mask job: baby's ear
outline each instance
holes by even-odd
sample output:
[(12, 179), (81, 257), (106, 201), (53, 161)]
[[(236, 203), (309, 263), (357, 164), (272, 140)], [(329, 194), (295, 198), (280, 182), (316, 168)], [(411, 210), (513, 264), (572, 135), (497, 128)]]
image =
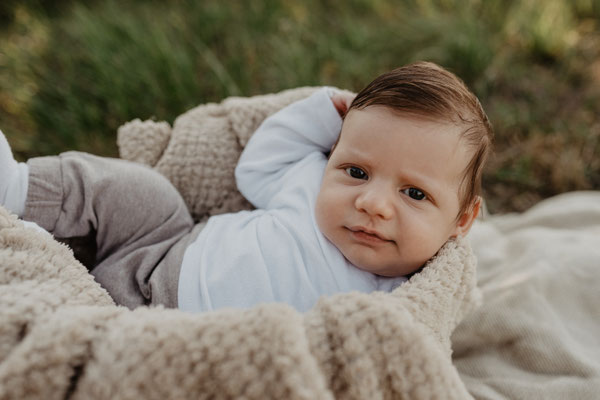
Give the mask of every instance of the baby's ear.
[(459, 236), (464, 237), (469, 231), (473, 223), (477, 217), (480, 211), (482, 200), (480, 196), (477, 196), (475, 200), (471, 206), (460, 216), (456, 224), (455, 230), (452, 236), (455, 237)]

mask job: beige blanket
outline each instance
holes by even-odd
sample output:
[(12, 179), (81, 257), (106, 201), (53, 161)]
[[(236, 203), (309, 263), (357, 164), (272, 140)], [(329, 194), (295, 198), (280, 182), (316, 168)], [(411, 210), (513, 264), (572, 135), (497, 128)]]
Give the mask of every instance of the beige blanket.
[(479, 263), (478, 269), (479, 283), (484, 296), (483, 306), (465, 320), (457, 329), (453, 336), (454, 360), (463, 380), (474, 397), (482, 399), (600, 399), (600, 192), (579, 192), (561, 195), (544, 201), (523, 214), (494, 216), (476, 224), (470, 235)]
[(377, 293), (369, 294), (351, 293), (324, 298), (309, 312), (301, 314), (282, 304), (261, 305), (249, 310), (224, 310), (203, 314), (189, 314), (174, 310), (139, 308), (133, 311), (114, 305), (108, 294), (95, 283), (82, 265), (76, 262), (69, 248), (55, 241), (47, 234), (28, 228), (0, 206), (0, 399), (178, 399), (182, 398), (247, 399), (463, 399), (469, 396), (450, 359), (450, 333), (476, 302), (474, 263), (470, 249), (464, 242), (449, 243), (425, 269), (391, 294)]

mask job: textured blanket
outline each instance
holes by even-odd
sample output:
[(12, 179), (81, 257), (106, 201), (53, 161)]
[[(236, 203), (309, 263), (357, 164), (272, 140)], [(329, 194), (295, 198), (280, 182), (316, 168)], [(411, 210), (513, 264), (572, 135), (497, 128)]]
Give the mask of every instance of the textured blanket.
[(451, 361), (449, 336), (456, 324), (476, 302), (474, 260), (465, 242), (449, 243), (425, 269), (393, 293), (345, 294), (324, 298), (309, 312), (301, 314), (282, 304), (261, 305), (250, 310), (224, 310), (203, 314), (190, 314), (174, 310), (139, 308), (133, 311), (115, 306), (109, 296), (73, 257), (70, 250), (46, 234), (27, 227), (0, 207), (0, 399), (164, 399), (169, 398), (322, 399), (344, 398), (353, 399), (461, 399), (470, 398)]

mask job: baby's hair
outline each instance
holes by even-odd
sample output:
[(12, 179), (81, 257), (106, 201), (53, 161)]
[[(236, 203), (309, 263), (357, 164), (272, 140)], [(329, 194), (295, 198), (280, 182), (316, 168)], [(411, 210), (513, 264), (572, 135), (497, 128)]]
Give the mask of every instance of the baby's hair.
[(474, 205), (481, 192), (481, 184), (483, 167), (491, 151), (493, 139), (493, 128), (477, 97), (470, 91), (462, 80), (450, 72), (432, 62), (419, 62), (395, 69), (378, 77), (369, 84), (356, 96), (348, 110), (361, 109), (374, 105), (385, 106), (399, 113), (415, 115), (439, 121), (448, 121), (464, 127), (462, 137), (474, 151), (473, 156), (465, 170), (461, 185), (459, 217)]

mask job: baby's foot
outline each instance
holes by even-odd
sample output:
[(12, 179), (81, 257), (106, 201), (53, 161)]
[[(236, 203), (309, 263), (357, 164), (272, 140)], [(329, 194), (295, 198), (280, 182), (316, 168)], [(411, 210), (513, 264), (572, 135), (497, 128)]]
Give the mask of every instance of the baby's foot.
[(18, 163), (14, 158), (10, 147), (3, 133), (0, 130), (0, 204), (12, 212), (20, 216), (23, 214), (27, 192), (28, 176), (28, 166), (24, 163)]

